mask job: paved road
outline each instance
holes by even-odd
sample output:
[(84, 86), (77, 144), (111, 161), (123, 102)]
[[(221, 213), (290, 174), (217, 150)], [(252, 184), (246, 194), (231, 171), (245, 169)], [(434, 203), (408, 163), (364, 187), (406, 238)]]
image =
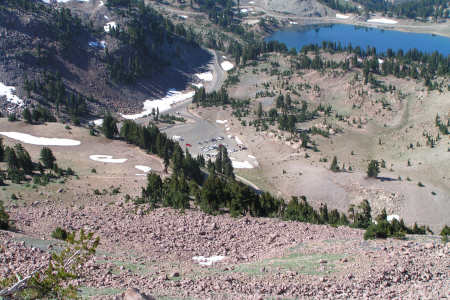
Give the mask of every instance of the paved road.
[[(184, 139), (179, 144), (184, 148), (188, 148), (190, 153), (195, 157), (199, 152), (206, 156), (207, 153), (214, 153), (218, 151), (205, 151), (199, 150), (196, 148), (217, 144), (227, 144), (229, 149), (233, 148), (237, 149), (237, 144), (235, 140), (228, 138), (228, 134), (202, 119), (192, 114), (188, 110), (188, 106), (191, 104), (192, 100), (187, 100), (170, 108), (170, 109), (161, 113), (165, 114), (176, 115), (184, 118), (187, 120), (186, 124), (171, 125), (160, 129), (161, 131), (166, 133), (170, 137), (175, 136), (180, 136)], [(214, 58), (209, 66), (213, 74), (213, 80), (210, 82), (205, 82), (205, 88), (208, 93), (219, 90), (226, 77), (226, 73), (220, 66), (218, 54), (212, 50), (208, 50)], [(152, 116), (135, 120), (136, 124), (146, 124), (153, 119)], [(203, 143), (213, 138), (217, 139), (220, 136), (225, 139), (214, 142)], [(191, 144), (191, 147), (186, 146), (186, 144)], [(198, 145), (199, 141), (202, 145)]]

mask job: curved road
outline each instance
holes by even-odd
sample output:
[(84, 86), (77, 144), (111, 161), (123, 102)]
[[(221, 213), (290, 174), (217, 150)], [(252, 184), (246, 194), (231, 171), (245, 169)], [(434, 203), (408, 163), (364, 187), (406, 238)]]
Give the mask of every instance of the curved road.
[[(183, 148), (186, 147), (193, 156), (197, 156), (198, 152), (206, 156), (207, 153), (214, 153), (218, 151), (205, 152), (197, 149), (198, 147), (202, 147), (206, 144), (204, 142), (212, 138), (216, 139), (220, 136), (224, 138), (224, 140), (208, 143), (205, 145), (218, 144), (228, 144), (228, 149), (237, 148), (236, 140), (228, 138), (228, 134), (199, 117), (190, 113), (188, 108), (192, 101), (191, 99), (174, 105), (168, 110), (161, 112), (163, 114), (167, 114), (179, 116), (184, 118), (188, 121), (184, 124), (171, 125), (160, 129), (161, 131), (166, 133), (169, 138), (175, 135), (180, 136), (184, 139), (179, 143)], [(226, 79), (227, 74), (221, 67), (219, 61), (218, 53), (212, 50), (206, 49), (215, 58), (208, 64), (213, 74), (213, 80), (210, 82), (204, 82), (206, 92), (210, 93), (220, 89), (224, 80)], [(145, 124), (153, 120), (153, 117), (148, 117), (135, 120), (135, 123), (140, 124)], [(191, 147), (185, 146), (190, 143)], [(198, 145), (199, 141), (202, 145)]]

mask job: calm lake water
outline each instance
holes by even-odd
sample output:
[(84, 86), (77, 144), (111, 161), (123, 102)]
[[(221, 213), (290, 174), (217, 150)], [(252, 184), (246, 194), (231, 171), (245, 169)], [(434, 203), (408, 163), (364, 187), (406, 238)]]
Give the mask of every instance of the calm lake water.
[(377, 52), (385, 52), (389, 48), (395, 51), (401, 48), (405, 52), (416, 47), (419, 51), (430, 52), (437, 51), (446, 55), (450, 55), (450, 38), (436, 35), (420, 33), (409, 33), (391, 30), (385, 30), (376, 28), (336, 24), (334, 25), (303, 26), (298, 28), (293, 28), (280, 31), (274, 33), (265, 38), (266, 42), (277, 40), (286, 44), (289, 49), (295, 47), (299, 52), (304, 45), (315, 44), (321, 45), (322, 41), (341, 42), (341, 47), (347, 47), (350, 42), (353, 47), (360, 46), (364, 51), (368, 46), (376, 48)]

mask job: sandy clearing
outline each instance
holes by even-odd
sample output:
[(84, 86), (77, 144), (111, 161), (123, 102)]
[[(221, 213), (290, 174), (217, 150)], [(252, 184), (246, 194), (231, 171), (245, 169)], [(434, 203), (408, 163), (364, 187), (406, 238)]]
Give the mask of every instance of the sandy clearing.
[(0, 82), (0, 96), (6, 96), (7, 101), (17, 104), (21, 106), (23, 105), (23, 100), (21, 99), (17, 96), (12, 93), (16, 88), (12, 86), (7, 86), (4, 84)]
[(367, 22), (371, 23), (375, 23), (392, 24), (396, 24), (399, 22), (397, 21), (391, 20), (383, 18), (379, 18), (381, 19), (375, 19), (367, 20)]
[(232, 161), (233, 168), (238, 169), (253, 169), (254, 167), (247, 161), (242, 162), (236, 161)]
[(213, 76), (212, 72), (205, 72), (207, 73), (195, 74), (195, 76), (196, 76), (200, 79), (206, 81), (211, 81), (213, 80)]
[(15, 139), (27, 144), (46, 146), (77, 146), (81, 144), (81, 142), (76, 140), (69, 139), (49, 138), (32, 136), (32, 135), (16, 132), (0, 132), (0, 135), (3, 135), (13, 139)]
[(100, 162), (117, 163), (123, 163), (128, 160), (126, 159), (113, 159), (113, 156), (103, 155), (92, 155), (88, 157), (91, 158), (89, 159)]
[(223, 62), (222, 61), (221, 66), (224, 71), (228, 71), (233, 69), (234, 67), (234, 65), (228, 61), (224, 61), (226, 62)]
[(210, 257), (198, 256), (193, 257), (192, 259), (198, 261), (199, 265), (212, 265), (212, 263), (223, 260), (226, 257), (224, 256), (218, 256), (214, 255)]
[(216, 120), (216, 123), (223, 124), (227, 122), (229, 120)]
[[(152, 171), (151, 170), (151, 168), (147, 166), (137, 165), (136, 164), (135, 168), (147, 173), (148, 172)], [(143, 175), (145, 175), (144, 173)]]
[(168, 93), (165, 97), (161, 99), (151, 100), (146, 100), (144, 103), (144, 109), (142, 113), (131, 115), (120, 115), (126, 119), (130, 119), (134, 120), (144, 116), (145, 115), (149, 115), (154, 107), (155, 111), (158, 107), (160, 113), (170, 109), (173, 104), (184, 101), (193, 97), (196, 92), (189, 92), (184, 94), (175, 90), (176, 89), (170, 89)]

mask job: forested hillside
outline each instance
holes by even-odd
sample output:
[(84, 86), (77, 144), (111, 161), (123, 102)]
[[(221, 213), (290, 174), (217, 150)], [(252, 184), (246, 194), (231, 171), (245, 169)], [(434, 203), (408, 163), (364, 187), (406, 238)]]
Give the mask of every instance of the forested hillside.
[(199, 67), (211, 60), (211, 54), (199, 47), (195, 33), (172, 18), (165, 16), (142, 2), (132, 1), (109, 1), (105, 6), (96, 1), (59, 3), (51, 6), (40, 1), (2, 0), (0, 4), (1, 55), (4, 59), (0, 63), (0, 80), (3, 84), (16, 87), (20, 96), (37, 104), (50, 107), (71, 117), (84, 115), (87, 111), (112, 110), (124, 113), (136, 112), (141, 109), (142, 102), (149, 98), (163, 96), (170, 87), (182, 90), (186, 88)]

